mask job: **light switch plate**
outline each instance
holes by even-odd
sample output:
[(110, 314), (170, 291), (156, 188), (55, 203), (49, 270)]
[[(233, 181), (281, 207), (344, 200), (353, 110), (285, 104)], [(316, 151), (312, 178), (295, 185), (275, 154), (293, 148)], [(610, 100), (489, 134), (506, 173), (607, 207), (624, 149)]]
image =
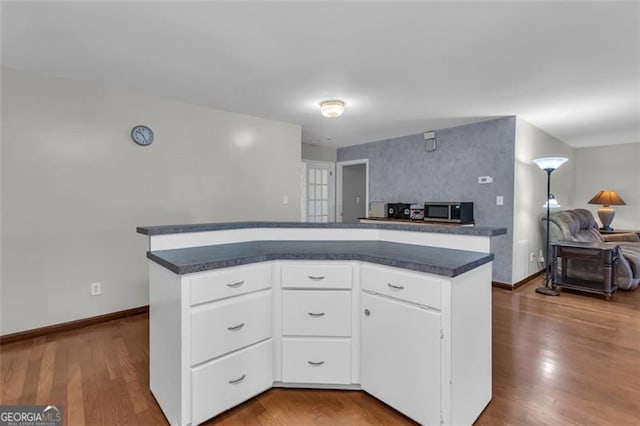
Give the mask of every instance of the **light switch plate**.
[(502, 196), (497, 196), (496, 199), (496, 205), (502, 206), (504, 203), (504, 197)]

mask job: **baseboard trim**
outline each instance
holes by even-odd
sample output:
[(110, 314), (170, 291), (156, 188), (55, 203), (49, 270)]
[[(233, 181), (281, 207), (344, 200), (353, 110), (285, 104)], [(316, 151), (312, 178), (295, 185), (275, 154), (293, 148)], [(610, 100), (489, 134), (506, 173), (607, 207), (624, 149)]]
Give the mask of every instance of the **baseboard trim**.
[(512, 285), (512, 284), (503, 283), (498, 281), (492, 281), (492, 286), (498, 288), (509, 290), (515, 290), (521, 286), (536, 278), (544, 273), (544, 269), (543, 269), (517, 282)]
[(497, 281), (492, 281), (492, 287), (494, 287), (507, 290), (513, 290), (513, 285)]
[(138, 307), (91, 317), (52, 325), (34, 329), (18, 332), (0, 336), (0, 345), (12, 343), (27, 339), (75, 329), (123, 318), (146, 313), (149, 312), (149, 305)]

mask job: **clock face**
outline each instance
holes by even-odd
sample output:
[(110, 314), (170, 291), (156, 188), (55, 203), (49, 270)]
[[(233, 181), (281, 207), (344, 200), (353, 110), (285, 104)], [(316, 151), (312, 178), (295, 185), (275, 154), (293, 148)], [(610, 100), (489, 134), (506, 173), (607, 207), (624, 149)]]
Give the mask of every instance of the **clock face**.
[(139, 145), (144, 146), (148, 146), (153, 142), (154, 136), (153, 131), (147, 126), (142, 125), (138, 125), (133, 128), (131, 132), (131, 137), (133, 141)]

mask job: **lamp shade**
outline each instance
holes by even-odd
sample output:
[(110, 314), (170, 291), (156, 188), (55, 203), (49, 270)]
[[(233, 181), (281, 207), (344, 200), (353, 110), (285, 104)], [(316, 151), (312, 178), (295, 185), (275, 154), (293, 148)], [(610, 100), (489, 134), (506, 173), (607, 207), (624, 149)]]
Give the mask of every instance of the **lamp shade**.
[(550, 194), (549, 197), (548, 201), (543, 206), (543, 208), (547, 208), (547, 207), (551, 209), (561, 208), (561, 206), (558, 202), (553, 194)]
[(602, 190), (597, 193), (588, 203), (590, 204), (594, 204), (607, 206), (612, 205), (627, 205), (616, 192), (612, 190)]
[(537, 158), (532, 161), (537, 165), (543, 170), (550, 170), (552, 171), (558, 168), (563, 164), (568, 161), (568, 158), (562, 157), (544, 157), (540, 158)]

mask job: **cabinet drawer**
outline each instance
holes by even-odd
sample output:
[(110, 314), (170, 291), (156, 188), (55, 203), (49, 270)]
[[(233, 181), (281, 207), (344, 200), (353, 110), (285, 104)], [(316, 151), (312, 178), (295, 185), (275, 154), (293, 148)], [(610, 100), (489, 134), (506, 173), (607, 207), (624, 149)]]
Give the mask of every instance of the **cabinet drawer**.
[(352, 267), (349, 265), (334, 265), (322, 263), (302, 263), (298, 264), (282, 264), (282, 287), (287, 288), (315, 288), (338, 289), (349, 289), (352, 285)]
[(229, 268), (222, 270), (204, 273), (190, 277), (190, 304), (193, 305), (221, 299), (262, 289), (271, 287), (271, 263), (260, 263), (258, 264)]
[(192, 424), (198, 424), (250, 398), (271, 387), (273, 383), (272, 372), (272, 341), (268, 340), (261, 343), (215, 361), (197, 367), (192, 369)]
[(343, 336), (347, 337), (351, 335), (351, 291), (330, 291), (320, 290), (316, 291), (302, 290), (284, 290), (283, 294), (282, 329), (284, 335), (327, 336)]
[(222, 301), (191, 308), (191, 366), (259, 341), (271, 337), (272, 329), (271, 304), (271, 289)]
[(408, 272), (396, 269), (366, 265), (363, 265), (361, 269), (361, 285), (362, 289), (372, 291), (380, 294), (423, 305), (432, 307), (437, 309), (441, 309), (442, 301), (442, 280), (437, 278), (417, 273)]
[(283, 339), (282, 356), (282, 376), (284, 382), (296, 383), (350, 384), (351, 349), (351, 340), (323, 339), (314, 340), (310, 339)]

